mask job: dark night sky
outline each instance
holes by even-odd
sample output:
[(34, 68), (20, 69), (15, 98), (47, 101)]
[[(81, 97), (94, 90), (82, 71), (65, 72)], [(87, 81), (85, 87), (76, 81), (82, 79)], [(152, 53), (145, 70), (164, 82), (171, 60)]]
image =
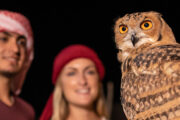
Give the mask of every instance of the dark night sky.
[[(34, 33), (34, 37), (35, 57), (31, 67), (28, 73), (27, 78), (24, 84), (22, 93), (19, 95), (34, 106), (38, 118), (49, 96), (53, 89), (53, 85), (51, 83), (51, 73), (53, 60), (56, 54), (64, 47), (70, 44), (77, 43), (85, 44), (94, 49), (102, 60), (105, 66), (106, 70), (106, 76), (104, 80), (104, 84), (105, 92), (106, 94), (106, 85), (108, 81), (112, 81), (114, 84), (114, 104), (115, 106), (119, 105), (120, 101), (120, 87), (119, 89), (121, 75), (120, 66), (116, 58), (117, 51), (115, 46), (114, 39), (113, 28), (114, 22), (118, 17), (122, 16), (127, 13), (143, 11), (157, 11), (163, 14), (163, 16), (166, 21), (172, 28), (178, 41), (180, 39), (180, 35), (178, 33), (178, 29), (180, 26), (179, 20), (180, 18), (179, 10), (180, 12), (180, 7), (175, 7), (179, 4), (178, 1), (173, 3), (169, 0), (148, 0), (141, 1), (135, 0), (129, 1), (125, 0), (119, 1), (118, 3), (108, 2), (83, 3), (77, 2), (62, 4), (48, 1), (48, 5), (44, 3), (37, 5), (34, 2), (34, 5), (30, 7), (24, 6), (5, 7), (0, 7), (2, 9), (6, 9), (15, 11), (20, 12), (30, 19)], [(125, 119), (121, 107), (114, 107), (117, 111), (121, 111), (122, 116), (118, 113), (120, 117), (116, 117), (117, 120), (121, 119)]]

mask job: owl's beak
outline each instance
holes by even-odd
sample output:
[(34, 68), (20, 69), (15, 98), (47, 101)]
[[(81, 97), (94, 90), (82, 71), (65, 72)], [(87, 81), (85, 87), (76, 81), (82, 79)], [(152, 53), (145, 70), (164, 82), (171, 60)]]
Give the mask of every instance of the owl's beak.
[(133, 44), (134, 47), (135, 45), (139, 40), (140, 39), (135, 36), (137, 35), (132, 34), (131, 39), (131, 40)]

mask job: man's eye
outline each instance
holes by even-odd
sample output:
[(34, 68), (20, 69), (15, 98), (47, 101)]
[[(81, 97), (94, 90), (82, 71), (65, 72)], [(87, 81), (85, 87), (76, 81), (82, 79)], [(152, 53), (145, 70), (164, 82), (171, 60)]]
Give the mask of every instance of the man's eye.
[(27, 45), (26, 41), (27, 42), (25, 37), (21, 35), (19, 36), (18, 36), (17, 40), (17, 44), (22, 46), (26, 47), (26, 43)]
[(0, 37), (0, 40), (5, 42), (9, 39), (7, 37)]
[(24, 46), (25, 47), (26, 46), (26, 42), (23, 38), (22, 40), (18, 40), (17, 44), (20, 45)]

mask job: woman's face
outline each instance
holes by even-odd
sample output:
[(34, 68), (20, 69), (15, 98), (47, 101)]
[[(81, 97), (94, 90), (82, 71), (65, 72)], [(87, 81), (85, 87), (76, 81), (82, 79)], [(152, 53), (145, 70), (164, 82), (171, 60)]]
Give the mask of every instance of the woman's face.
[(71, 61), (67, 64), (66, 64), (61, 73), (60, 78), (59, 78), (64, 95), (70, 106), (71, 105), (76, 105), (85, 107), (89, 107), (93, 105), (92, 104), (96, 99), (98, 95), (99, 89), (99, 76), (95, 65), (94, 62), (88, 59), (84, 58), (78, 58)]

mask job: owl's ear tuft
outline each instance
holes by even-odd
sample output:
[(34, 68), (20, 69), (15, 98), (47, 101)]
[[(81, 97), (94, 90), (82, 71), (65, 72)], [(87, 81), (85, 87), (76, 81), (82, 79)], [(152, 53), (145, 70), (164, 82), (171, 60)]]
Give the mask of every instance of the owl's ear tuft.
[(159, 12), (154, 11), (150, 11), (147, 13), (153, 14), (159, 17), (160, 17), (164, 16)]
[(169, 42), (176, 43), (176, 41), (175, 37), (171, 28), (161, 16), (163, 15), (159, 16), (159, 20), (160, 20), (162, 25), (160, 26), (162, 26), (161, 29), (161, 34), (165, 41), (169, 40), (167, 41)]
[(162, 17), (163, 15), (162, 14), (158, 12), (154, 12), (157, 16)]

